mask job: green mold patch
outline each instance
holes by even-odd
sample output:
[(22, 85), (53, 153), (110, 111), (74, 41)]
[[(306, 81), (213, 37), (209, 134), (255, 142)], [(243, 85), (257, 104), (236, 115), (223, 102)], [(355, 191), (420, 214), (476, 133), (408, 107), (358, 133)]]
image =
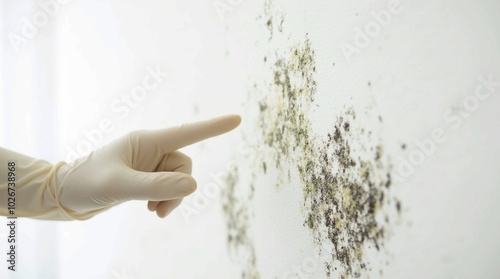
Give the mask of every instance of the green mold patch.
[(257, 268), (255, 249), (249, 231), (251, 222), (250, 218), (251, 210), (251, 204), (253, 200), (254, 187), (249, 187), (250, 193), (243, 191), (238, 187), (242, 187), (243, 183), (240, 178), (239, 168), (234, 164), (228, 172), (225, 178), (225, 186), (221, 193), (223, 210), (226, 219), (227, 231), (227, 241), (229, 252), (233, 259), (236, 259), (241, 266), (241, 279), (259, 279), (261, 278)]
[[(390, 192), (392, 166), (383, 151), (382, 141), (373, 138), (373, 133), (360, 125), (356, 119), (356, 110), (351, 107), (334, 113), (333, 123), (324, 136), (320, 137), (313, 136), (311, 122), (307, 116), (313, 104), (317, 88), (314, 77), (316, 72), (315, 55), (310, 40), (306, 39), (303, 43), (291, 47), (286, 56), (278, 56), (273, 67), (273, 79), (270, 92), (259, 101), (258, 127), (266, 147), (261, 170), (265, 174), (272, 165), (278, 172), (290, 179), (290, 171), (299, 172), (303, 192), (304, 224), (310, 231), (324, 261), (326, 276), (333, 278), (343, 278), (360, 277), (363, 271), (369, 269), (369, 264), (363, 255), (366, 249), (381, 250), (389, 224), (389, 219), (387, 213), (385, 220), (383, 209), (389, 210), (386, 205), (391, 203)], [(285, 184), (283, 176), (278, 184)], [(325, 109), (322, 104), (318, 104), (319, 109)]]
[[(263, 130), (263, 137), (265, 144), (277, 152), (270, 152), (273, 160), (277, 168), (281, 168), (282, 166), (292, 154), (298, 151), (303, 152), (312, 152), (311, 140), (308, 135), (311, 133), (311, 126), (309, 122), (306, 118), (305, 114), (313, 100), (313, 96), (316, 91), (316, 83), (312, 77), (313, 69), (305, 73), (303, 70), (314, 64), (313, 56), (314, 52), (310, 47), (310, 42), (307, 40), (304, 45), (292, 48), (290, 57), (288, 59), (280, 58), (275, 63), (273, 72), (274, 80), (271, 94), (259, 102), (260, 114), (259, 119), (260, 129)], [(280, 124), (277, 126), (271, 126), (275, 124)]]
[[(317, 91), (316, 76), (316, 55), (311, 41), (307, 38), (285, 49), (281, 48), (272, 55), (268, 53), (262, 59), (269, 68), (269, 84), (263, 84), (253, 81), (254, 89), (250, 90), (246, 106), (255, 105), (256, 130), (243, 138), (258, 141), (252, 153), (252, 160), (232, 169), (226, 177), (226, 184), (222, 191), (222, 203), (228, 231), (227, 238), (228, 247), (233, 257), (241, 266), (241, 279), (256, 279), (261, 278), (257, 265), (258, 260), (251, 235), (253, 209), (256, 177), (277, 178), (276, 190), (300, 184), (304, 220), (303, 225), (310, 233), (324, 267), (325, 276), (329, 278), (353, 278), (366, 277), (375, 263), (368, 261), (367, 253), (383, 256), (383, 247), (390, 231), (392, 216), (400, 213), (402, 205), (391, 193), (392, 184), (390, 159), (384, 151), (384, 144), (376, 135), (382, 124), (381, 117), (372, 113), (372, 108), (345, 105), (342, 109), (333, 110), (325, 104), (314, 102)], [(264, 15), (258, 17), (270, 34), (269, 41), (283, 32), (284, 16), (275, 10), (272, 1), (266, 1)], [(330, 117), (324, 121), (331, 124), (319, 134), (313, 132), (310, 116), (312, 108), (329, 112)], [(330, 92), (331, 98), (335, 98), (334, 92)]]

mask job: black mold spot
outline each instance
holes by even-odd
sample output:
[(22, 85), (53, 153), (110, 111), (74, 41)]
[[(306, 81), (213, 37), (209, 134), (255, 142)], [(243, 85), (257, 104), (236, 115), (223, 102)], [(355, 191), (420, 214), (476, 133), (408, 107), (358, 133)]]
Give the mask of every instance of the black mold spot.
[[(274, 81), (271, 85), (272, 89), (270, 94), (259, 101), (259, 106), (265, 103), (266, 110), (260, 109), (258, 124), (271, 157), (264, 159), (284, 174), (296, 170), (300, 175), (304, 196), (305, 215), (304, 226), (310, 229), (314, 239), (320, 249), (328, 242), (332, 244), (333, 250), (323, 252), (331, 254), (325, 264), (325, 271), (328, 277), (338, 278), (359, 277), (362, 270), (367, 269), (368, 264), (363, 256), (363, 251), (369, 243), (379, 251), (384, 241), (387, 222), (378, 222), (376, 217), (389, 199), (385, 198), (391, 182), (391, 166), (383, 150), (382, 143), (377, 143), (372, 139), (363, 142), (362, 150), (373, 150), (370, 156), (356, 156), (352, 147), (352, 143), (359, 144), (359, 138), (365, 131), (361, 124), (356, 123), (356, 114), (353, 107), (338, 113), (338, 117), (323, 141), (311, 137), (311, 123), (306, 115), (313, 103), (316, 91), (315, 70), (315, 55), (310, 42), (307, 38), (302, 44), (291, 47), (288, 58), (278, 57), (273, 70)], [(340, 265), (340, 270), (331, 270), (334, 265)], [(372, 131), (368, 131), (368, 135), (372, 136)]]

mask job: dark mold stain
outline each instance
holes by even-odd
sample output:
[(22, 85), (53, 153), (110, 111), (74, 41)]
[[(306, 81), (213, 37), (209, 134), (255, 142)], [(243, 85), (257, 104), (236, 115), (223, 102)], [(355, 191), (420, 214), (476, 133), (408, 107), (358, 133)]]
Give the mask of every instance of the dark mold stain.
[[(368, 131), (368, 140), (359, 140), (366, 130), (356, 120), (356, 112), (352, 107), (336, 113), (336, 119), (323, 140), (312, 136), (310, 120), (306, 115), (313, 104), (316, 91), (315, 70), (315, 53), (308, 38), (304, 42), (291, 47), (287, 58), (278, 56), (274, 65), (272, 89), (269, 95), (259, 101), (260, 112), (258, 125), (271, 156), (263, 159), (283, 174), (292, 171), (299, 171), (303, 190), (305, 213), (304, 226), (310, 229), (314, 240), (322, 254), (330, 254), (324, 263), (326, 275), (332, 278), (360, 277), (362, 271), (368, 269), (369, 264), (363, 256), (363, 251), (370, 245), (380, 251), (385, 239), (389, 218), (383, 218), (381, 223), (376, 217), (388, 200), (392, 167), (384, 152), (382, 142), (373, 140), (372, 131)], [(362, 150), (373, 150), (361, 156), (353, 151), (352, 143), (356, 146), (361, 143)], [(333, 249), (321, 251), (326, 243), (330, 243)]]
[(227, 240), (229, 252), (236, 259), (243, 264), (241, 276), (242, 279), (257, 279), (261, 278), (257, 268), (257, 262), (255, 250), (252, 239), (249, 234), (250, 222), (250, 205), (253, 200), (253, 194), (255, 190), (252, 183), (250, 186), (250, 192), (248, 195), (240, 194), (245, 192), (240, 190), (243, 185), (239, 178), (239, 168), (233, 165), (225, 179), (225, 185), (222, 189), (221, 195), (222, 199), (222, 206), (226, 220), (227, 232)]
[[(234, 167), (226, 179), (226, 185), (222, 192), (222, 202), (228, 230), (227, 241), (229, 250), (242, 265), (241, 279), (261, 279), (257, 266), (256, 252), (249, 232), (254, 191), (255, 177), (278, 172), (279, 178), (278, 187), (284, 187), (284, 179), (291, 180), (291, 172), (299, 173), (303, 194), (304, 226), (309, 229), (323, 263), (327, 278), (360, 278), (364, 272), (371, 270), (370, 264), (363, 255), (367, 248), (380, 250), (384, 244), (390, 224), (389, 211), (401, 212), (401, 202), (396, 199), (396, 206), (387, 206), (393, 198), (390, 191), (392, 166), (381, 141), (376, 139), (372, 130), (363, 126), (362, 121), (356, 120), (356, 108), (348, 106), (332, 112), (331, 125), (324, 137), (313, 135), (311, 122), (307, 116), (312, 106), (322, 108), (321, 104), (313, 104), (317, 88), (315, 77), (316, 67), (315, 52), (307, 35), (304, 40), (291, 46), (285, 53), (276, 51), (274, 59), (266, 54), (263, 61), (272, 66), (271, 83), (263, 88), (254, 84), (254, 90), (270, 92), (257, 100), (249, 93), (250, 103), (255, 103), (258, 116), (256, 120), (258, 135), (251, 135), (262, 139), (261, 145), (255, 151), (262, 160), (249, 170)], [(263, 24), (270, 33), (270, 41), (275, 31), (282, 32), (284, 17), (277, 19), (271, 1), (266, 1)], [(239, 179), (240, 174), (251, 171), (253, 178), (249, 185)], [(381, 116), (373, 116), (377, 119), (382, 122)]]

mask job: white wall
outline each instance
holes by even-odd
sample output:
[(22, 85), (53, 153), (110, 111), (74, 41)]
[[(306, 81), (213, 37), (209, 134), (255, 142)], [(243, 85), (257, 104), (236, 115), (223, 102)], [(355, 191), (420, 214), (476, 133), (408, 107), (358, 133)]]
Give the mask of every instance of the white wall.
[[(302, 184), (293, 161), (287, 166), (262, 173), (260, 160), (273, 153), (259, 139), (257, 102), (273, 93), (273, 61), (288, 56), (292, 46), (302, 46), (308, 37), (315, 52), (317, 90), (311, 110), (306, 113), (319, 144), (336, 120), (350, 107), (360, 116), (352, 125), (374, 131), (374, 141), (363, 142), (368, 148), (380, 142), (393, 165), (391, 174), (403, 176), (401, 160), (407, 160), (420, 147), (414, 142), (431, 138), (434, 128), (441, 128), (448, 138), (402, 181), (394, 181), (389, 194), (402, 202), (402, 213), (397, 215), (386, 205), (379, 210), (394, 219), (387, 227), (389, 234), (380, 252), (365, 247), (364, 259), (372, 269), (362, 271), (362, 278), (495, 278), (499, 276), (500, 243), (495, 239), (500, 230), (498, 218), (500, 190), (498, 113), (500, 85), (471, 112), (462, 103), (473, 95), (482, 77), (500, 81), (500, 23), (497, 17), (500, 7), (496, 1), (402, 1), (388, 23), (354, 54), (345, 55), (346, 43), (356, 47), (356, 28), (366, 29), (374, 19), (372, 13), (386, 10), (391, 1), (204, 1), (72, 1), (63, 5), (35, 35), (15, 51), (7, 36), (12, 33), (21, 34), (22, 17), (32, 18), (35, 13), (43, 10), (38, 2), (22, 1), (1, 4), (1, 46), (0, 145), (54, 161), (70, 159), (72, 153), (88, 143), (84, 133), (96, 129), (102, 119), (112, 119), (115, 129), (92, 146), (97, 147), (131, 130), (158, 128), (226, 113), (241, 113), (243, 124), (237, 131), (182, 150), (192, 156), (199, 190), (168, 218), (159, 219), (147, 210), (144, 202), (133, 202), (120, 206), (86, 222), (52, 223), (24, 220), (19, 230), (23, 241), (21, 271), (10, 278), (33, 278), (31, 273), (45, 274), (46, 278), (233, 278), (241, 277), (291, 278), (294, 272), (305, 278), (326, 278), (323, 262), (330, 248), (325, 240), (321, 260), (312, 260), (319, 252), (311, 231), (303, 225), (308, 208), (303, 206)], [(247, 226), (246, 239), (234, 254), (228, 252), (226, 215), (221, 205), (229, 187), (218, 179), (231, 169), (232, 163), (237, 163), (240, 171), (235, 195), (243, 202), (236, 203), (249, 218), (236, 223)], [(149, 72), (157, 67), (170, 74), (156, 88), (122, 114), (115, 109), (124, 107), (125, 99)], [(220, 18), (213, 3), (227, 3), (234, 5)], [(203, 194), (215, 184), (226, 190), (214, 197)], [(283, 180), (279, 188), (274, 187), (278, 177), (286, 176), (290, 168), (292, 181)], [(351, 145), (361, 144), (361, 136), (353, 132)], [(249, 198), (249, 184), (253, 180), (255, 189), (253, 198)], [(271, 16), (273, 20), (272, 34), (265, 23)]]

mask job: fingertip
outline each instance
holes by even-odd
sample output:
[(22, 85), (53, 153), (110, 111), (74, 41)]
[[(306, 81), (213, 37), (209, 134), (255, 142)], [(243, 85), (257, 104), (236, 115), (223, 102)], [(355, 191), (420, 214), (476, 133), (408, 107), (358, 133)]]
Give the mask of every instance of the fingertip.
[(157, 213), (157, 215), (158, 217), (163, 219), (164, 218), (168, 215), (167, 214), (163, 215), (165, 214), (161, 214), (158, 210)]
[(152, 212), (154, 212), (156, 209), (159, 203), (160, 202), (154, 201), (149, 201), (147, 205), (148, 210)]
[(236, 114), (231, 114), (224, 117), (225, 119), (226, 125), (226, 131), (224, 132), (228, 132), (238, 127), (241, 123), (242, 119), (240, 115)]
[(228, 117), (231, 121), (233, 125), (235, 128), (239, 126), (242, 120), (242, 117), (240, 115), (236, 114), (231, 114), (229, 115), (228, 116)]
[(196, 191), (197, 187), (197, 183), (195, 179), (191, 176), (190, 175), (186, 175), (182, 177), (181, 177), (179, 181), (178, 188), (178, 193), (183, 197), (187, 196), (191, 194)]

